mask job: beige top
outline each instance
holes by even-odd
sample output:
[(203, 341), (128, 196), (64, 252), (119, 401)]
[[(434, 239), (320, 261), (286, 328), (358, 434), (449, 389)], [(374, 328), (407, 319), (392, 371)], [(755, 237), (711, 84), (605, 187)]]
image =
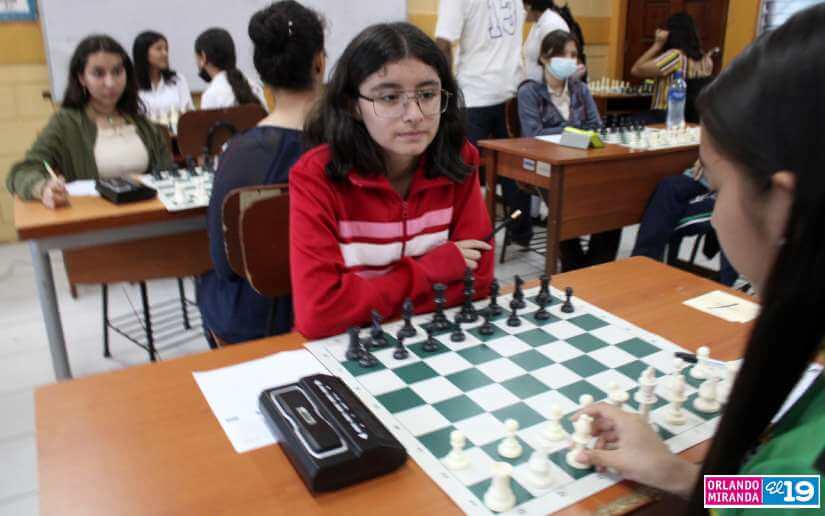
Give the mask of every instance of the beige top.
[(556, 94), (554, 90), (549, 85), (547, 86), (550, 97), (553, 104), (557, 109), (565, 121), (569, 120), (570, 112), (570, 101), (571, 103), (570, 92), (568, 86), (568, 81), (565, 80), (564, 87), (560, 94)]
[(136, 125), (126, 125), (120, 127), (104, 129), (98, 128), (97, 137), (94, 148), (94, 154), (100, 178), (119, 177), (134, 174), (143, 174), (149, 167), (149, 153), (136, 131)]

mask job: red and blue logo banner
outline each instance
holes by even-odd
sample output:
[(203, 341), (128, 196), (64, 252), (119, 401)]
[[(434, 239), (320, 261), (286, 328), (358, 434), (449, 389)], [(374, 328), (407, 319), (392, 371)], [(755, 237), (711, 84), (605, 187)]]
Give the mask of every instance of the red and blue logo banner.
[(703, 480), (704, 484), (704, 508), (820, 508), (820, 475), (705, 475)]

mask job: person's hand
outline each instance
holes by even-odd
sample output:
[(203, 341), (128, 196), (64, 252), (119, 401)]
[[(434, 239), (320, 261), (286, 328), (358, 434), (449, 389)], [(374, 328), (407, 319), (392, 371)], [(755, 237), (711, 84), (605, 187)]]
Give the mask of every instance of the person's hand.
[(472, 270), (477, 269), (479, 261), (482, 255), (482, 251), (488, 251), (493, 248), (488, 243), (478, 240), (463, 240), (455, 242), (455, 244), (463, 256), (466, 266)]
[(586, 449), (576, 458), (581, 462), (594, 465), (600, 472), (610, 468), (626, 479), (661, 489), (676, 494), (688, 496), (698, 476), (698, 467), (672, 453), (650, 426), (640, 415), (626, 412), (617, 407), (601, 403), (586, 407), (576, 415), (587, 414), (594, 418), (592, 429), (597, 441), (594, 449)]
[(53, 209), (69, 205), (69, 195), (62, 177), (57, 179), (48, 179), (40, 190), (39, 197), (44, 206), (48, 208)]
[(654, 42), (657, 45), (661, 46), (665, 44), (667, 40), (669, 35), (669, 31), (662, 29), (656, 29), (655, 33)]

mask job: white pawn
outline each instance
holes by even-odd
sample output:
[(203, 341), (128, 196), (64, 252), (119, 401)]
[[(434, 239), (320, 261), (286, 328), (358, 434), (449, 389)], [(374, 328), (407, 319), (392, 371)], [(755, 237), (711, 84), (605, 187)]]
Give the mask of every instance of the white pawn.
[(580, 409), (583, 409), (592, 404), (593, 404), (594, 400), (593, 396), (589, 394), (584, 394), (580, 396), (579, 401)]
[(511, 486), (510, 480), (512, 473), (512, 467), (509, 463), (503, 462), (495, 462), (492, 467), (492, 479), (491, 484), (484, 496), (484, 504), (491, 510), (495, 512), (503, 512), (515, 507), (516, 498)]
[(452, 449), (449, 454), (445, 457), (444, 462), (448, 469), (455, 470), (459, 470), (466, 469), (469, 465), (469, 461), (463, 450), (466, 443), (466, 439), (464, 435), (461, 431), (456, 430), (451, 432), (450, 437), (450, 442)]
[(622, 390), (618, 384), (612, 381), (608, 386), (608, 398), (607, 403), (614, 406), (621, 408), (629, 399), (629, 395), (626, 391)]
[(536, 488), (545, 488), (549, 486), (553, 483), (553, 478), (551, 474), (550, 461), (547, 456), (547, 449), (541, 448), (533, 452), (528, 462), (529, 474), (529, 480)]
[(681, 374), (677, 374), (677, 376), (673, 377), (670, 387), (671, 391), (670, 397), (671, 399), (668, 409), (665, 414), (665, 420), (669, 423), (675, 425), (680, 425), (685, 424), (686, 418), (682, 410), (682, 405), (686, 398), (684, 391), (685, 387), (684, 378)]
[(588, 469), (591, 465), (577, 461), (578, 455), (583, 451), (592, 438), (592, 426), (593, 418), (585, 414), (581, 414), (574, 423), (574, 432), (572, 439), (571, 450), (567, 453), (566, 458), (567, 464), (576, 469)]
[(522, 454), (523, 448), (516, 438), (516, 434), (519, 428), (519, 425), (517, 421), (513, 419), (507, 419), (504, 424), (507, 435), (500, 443), (497, 450), (499, 455), (506, 458), (513, 459), (518, 457)]
[(182, 182), (175, 182), (174, 187), (174, 204), (181, 205), (185, 203), (184, 186)]
[(673, 362), (673, 371), (669, 377), (665, 381), (667, 387), (672, 389), (672, 384), (676, 377), (682, 375), (682, 372), (686, 366), (686, 362), (682, 358), (676, 357)]
[(711, 376), (700, 385), (697, 398), (694, 400), (693, 404), (695, 409), (706, 413), (711, 413), (719, 411), (721, 407), (716, 397), (717, 384), (718, 380), (715, 376)]
[(728, 362), (726, 365), (726, 369), (725, 378), (717, 386), (716, 399), (722, 404), (727, 404), (729, 395), (734, 383), (740, 367), (740, 362)]
[(545, 425), (540, 434), (540, 437), (549, 443), (561, 441), (566, 439), (567, 435), (560, 422), (562, 415), (562, 408), (557, 404), (553, 404), (550, 408), (547, 425)]
[(692, 368), (689, 374), (696, 379), (708, 379), (711, 375), (708, 369), (705, 362), (710, 356), (710, 349), (706, 346), (702, 346), (697, 349), (696, 356), (697, 360), (696, 364)]
[(651, 367), (646, 368), (638, 380), (640, 387), (635, 394), (634, 399), (640, 404), (646, 404), (651, 405), (656, 402), (656, 397), (654, 393), (655, 387), (657, 382), (655, 376), (655, 370)]

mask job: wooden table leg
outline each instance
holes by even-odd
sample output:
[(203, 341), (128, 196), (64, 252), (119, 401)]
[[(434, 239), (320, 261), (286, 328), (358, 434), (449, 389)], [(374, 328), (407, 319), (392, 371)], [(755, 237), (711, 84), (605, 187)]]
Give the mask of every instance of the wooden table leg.
[(482, 162), (485, 168), (486, 192), (486, 202), (492, 226), (495, 226), (496, 214), (495, 198), (497, 177), (497, 159), (498, 155), (497, 151), (493, 151), (486, 149), (482, 149)]
[(562, 207), (564, 175), (564, 167), (553, 167), (551, 171), (551, 185), (550, 189), (547, 193), (547, 202), (549, 209), (547, 221), (547, 234), (545, 260), (546, 258), (545, 269), (546, 274), (555, 274), (557, 271), (557, 260), (558, 262), (560, 236), (562, 221)]

